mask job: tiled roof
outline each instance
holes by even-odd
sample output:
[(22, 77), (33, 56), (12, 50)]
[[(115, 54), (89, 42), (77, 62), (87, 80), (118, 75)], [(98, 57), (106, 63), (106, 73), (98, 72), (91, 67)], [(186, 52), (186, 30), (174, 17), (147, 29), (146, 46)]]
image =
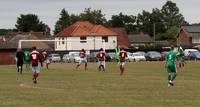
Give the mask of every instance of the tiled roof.
[(118, 34), (117, 39), (117, 41), (118, 45), (117, 43), (118, 47), (122, 48), (120, 47), (127, 48), (128, 48), (130, 44), (129, 41), (127, 33), (125, 29), (126, 28), (112, 28), (110, 29)]
[(77, 22), (72, 25), (75, 26), (79, 26), (85, 30), (89, 31), (95, 26), (88, 21), (77, 21)]
[(95, 26), (94, 26), (90, 32), (93, 34), (91, 35), (100, 35), (105, 36), (103, 35), (107, 36), (111, 35), (110, 36), (116, 35), (114, 36), (119, 35), (115, 32), (114, 32), (111, 30), (101, 25), (97, 25)]
[(76, 36), (85, 35), (89, 35), (89, 33), (83, 29), (82, 30), (80, 26), (70, 26), (66, 28), (62, 31), (57, 34), (57, 35), (61, 37), (72, 36)]
[[(0, 49), (16, 49), (18, 48), (18, 44), (19, 40), (39, 40), (39, 38), (33, 35), (28, 35), (18, 34), (9, 40), (5, 42), (1, 42), (0, 45)], [(42, 42), (23, 42), (22, 47), (23, 48), (30, 48), (34, 46), (35, 46), (39, 49), (48, 49), (49, 47), (46, 43)]]
[(183, 26), (182, 28), (189, 33), (200, 33), (200, 26)]
[(42, 39), (46, 38), (43, 32), (30, 32), (29, 35), (33, 35), (37, 37), (38, 38)]
[(145, 34), (137, 34), (135, 35), (129, 35), (128, 37), (130, 42), (133, 43), (153, 43), (154, 41), (149, 35)]
[(8, 42), (0, 42), (0, 49), (17, 49), (17, 45), (18, 46), (16, 43)]
[(70, 26), (66, 28), (62, 31), (57, 34), (57, 36), (62, 37), (75, 37), (79, 36), (77, 37), (84, 36), (117, 36), (117, 33), (116, 33), (109, 29), (101, 25), (94, 25), (87, 21), (79, 21)]

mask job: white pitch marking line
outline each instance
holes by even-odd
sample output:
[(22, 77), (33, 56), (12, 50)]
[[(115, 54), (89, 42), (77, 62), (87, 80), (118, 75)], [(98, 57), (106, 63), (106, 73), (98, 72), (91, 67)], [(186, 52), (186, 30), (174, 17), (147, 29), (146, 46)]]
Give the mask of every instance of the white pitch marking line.
[(35, 86), (30, 86), (22, 83), (20, 84), (19, 85), (19, 86), (27, 88), (39, 89), (50, 90), (63, 90), (65, 89), (52, 88), (47, 88)]

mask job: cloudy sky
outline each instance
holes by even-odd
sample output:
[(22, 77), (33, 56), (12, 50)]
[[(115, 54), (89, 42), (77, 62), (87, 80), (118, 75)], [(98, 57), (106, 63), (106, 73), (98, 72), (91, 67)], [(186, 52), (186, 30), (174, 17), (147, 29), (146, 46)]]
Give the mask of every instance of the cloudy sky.
[[(0, 0), (0, 29), (3, 28), (14, 28), (17, 18), (21, 14), (27, 14), (29, 13), (38, 15), (41, 21), (42, 21), (48, 25), (49, 25), (52, 30), (54, 29), (55, 22), (58, 20), (61, 9), (64, 8), (71, 14), (71, 13), (78, 14), (84, 10), (84, 8), (86, 8), (90, 7), (93, 9), (101, 9), (104, 14), (105, 14), (107, 19), (110, 19), (111, 15), (116, 14), (120, 13), (118, 12), (122, 12), (125, 14), (132, 15), (136, 15), (142, 11), (143, 10), (151, 11), (153, 7), (154, 8), (158, 8), (161, 9), (161, 8), (165, 3), (168, 0)], [(199, 3), (200, 5), (200, 0), (171, 0), (176, 3), (180, 10), (180, 11), (188, 22), (191, 23), (199, 23), (200, 21), (200, 11), (199, 13), (200, 8)]]

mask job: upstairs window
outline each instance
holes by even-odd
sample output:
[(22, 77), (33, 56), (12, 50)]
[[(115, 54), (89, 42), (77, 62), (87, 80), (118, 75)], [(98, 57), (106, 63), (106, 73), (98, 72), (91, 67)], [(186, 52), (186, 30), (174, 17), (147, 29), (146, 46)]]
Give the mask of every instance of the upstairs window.
[(103, 38), (102, 36), (102, 40), (105, 42), (108, 42), (108, 36), (104, 36)]
[(80, 43), (87, 43), (87, 38), (85, 37), (80, 37)]
[(64, 37), (62, 37), (62, 44), (66, 43), (64, 41)]

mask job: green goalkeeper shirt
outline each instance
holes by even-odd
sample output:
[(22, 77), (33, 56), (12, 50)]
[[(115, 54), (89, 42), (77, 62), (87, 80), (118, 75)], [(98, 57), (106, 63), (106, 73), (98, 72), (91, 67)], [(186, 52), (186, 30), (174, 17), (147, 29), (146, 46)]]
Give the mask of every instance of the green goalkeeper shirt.
[(30, 52), (28, 51), (26, 51), (24, 52), (25, 56), (25, 61), (29, 61), (30, 59)]
[(171, 51), (169, 51), (169, 52), (165, 54), (165, 58), (167, 61), (167, 66), (175, 66), (176, 54), (175, 52)]

